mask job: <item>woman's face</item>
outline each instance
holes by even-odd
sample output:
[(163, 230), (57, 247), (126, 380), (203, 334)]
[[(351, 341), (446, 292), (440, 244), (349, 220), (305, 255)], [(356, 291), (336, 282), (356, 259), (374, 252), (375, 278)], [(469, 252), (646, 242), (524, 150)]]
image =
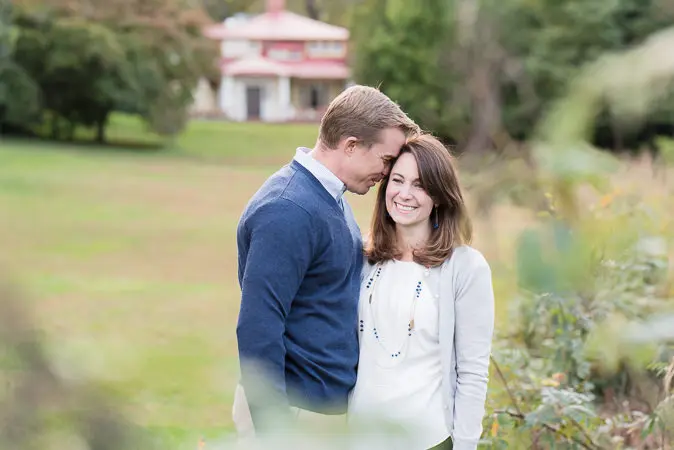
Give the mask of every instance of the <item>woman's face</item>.
[(421, 186), (417, 163), (412, 153), (403, 153), (392, 167), (385, 197), (387, 212), (398, 226), (410, 227), (428, 224), (434, 204), (432, 199)]

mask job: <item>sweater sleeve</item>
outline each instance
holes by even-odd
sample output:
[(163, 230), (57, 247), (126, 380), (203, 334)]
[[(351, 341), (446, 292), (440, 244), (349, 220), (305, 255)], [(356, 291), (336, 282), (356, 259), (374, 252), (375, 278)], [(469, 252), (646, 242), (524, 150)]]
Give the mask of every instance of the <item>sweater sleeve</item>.
[(293, 301), (311, 262), (313, 252), (311, 218), (307, 212), (289, 201), (281, 200), (258, 209), (247, 222), (246, 240), (248, 244), (244, 269), (241, 275), (241, 305), (237, 327), (238, 348), (241, 365), (241, 383), (244, 388), (255, 427), (259, 429), (262, 419), (280, 420), (279, 414), (287, 412), (287, 398), (285, 380), (285, 362), (286, 350), (284, 342), (285, 322)]
[(457, 381), (455, 393), (453, 434), (454, 450), (475, 450), (483, 430), (482, 421), (484, 415), (489, 373), (489, 364), (494, 326), (494, 298), (490, 267), (481, 253), (471, 248), (466, 256), (467, 262), (457, 266), (459, 271), (456, 276), (455, 283), (456, 294), (455, 301), (455, 342)]

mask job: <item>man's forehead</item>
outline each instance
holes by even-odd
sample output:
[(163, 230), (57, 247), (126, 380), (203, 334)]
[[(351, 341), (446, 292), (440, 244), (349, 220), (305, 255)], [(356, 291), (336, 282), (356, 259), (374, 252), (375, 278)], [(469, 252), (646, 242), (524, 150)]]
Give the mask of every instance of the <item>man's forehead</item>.
[(390, 151), (388, 156), (396, 157), (399, 156), (401, 149), (402, 146), (401, 145), (399, 146), (397, 145)]
[(401, 145), (405, 143), (406, 137), (402, 130), (395, 128), (389, 128), (382, 131), (382, 141), (393, 144), (394, 143)]

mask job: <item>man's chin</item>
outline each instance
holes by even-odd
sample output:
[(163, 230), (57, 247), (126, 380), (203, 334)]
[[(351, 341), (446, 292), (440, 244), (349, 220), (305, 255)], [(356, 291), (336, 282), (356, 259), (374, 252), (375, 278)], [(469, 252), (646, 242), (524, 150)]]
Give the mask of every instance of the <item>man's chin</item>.
[(368, 193), (369, 192), (369, 188), (365, 187), (366, 188), (360, 187), (356, 188), (348, 188), (347, 191), (353, 194), (360, 195), (364, 195)]

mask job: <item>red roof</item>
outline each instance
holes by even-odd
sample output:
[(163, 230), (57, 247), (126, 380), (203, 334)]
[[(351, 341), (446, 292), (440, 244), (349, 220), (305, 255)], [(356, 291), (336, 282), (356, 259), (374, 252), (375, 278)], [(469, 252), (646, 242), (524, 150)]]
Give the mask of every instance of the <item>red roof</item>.
[(238, 76), (286, 76), (295, 78), (314, 79), (347, 79), (350, 75), (350, 69), (344, 63), (331, 61), (310, 61), (295, 63), (283, 63), (260, 57), (239, 59), (231, 62), (224, 62), (221, 66), (223, 75)]
[(341, 41), (348, 40), (349, 36), (348, 29), (318, 21), (284, 10), (278, 11), (270, 10), (251, 19), (247, 22), (228, 28), (223, 23), (209, 27), (205, 31), (205, 35), (210, 38), (220, 40), (240, 39), (261, 40), (298, 40), (302, 41), (313, 40), (336, 40)]

